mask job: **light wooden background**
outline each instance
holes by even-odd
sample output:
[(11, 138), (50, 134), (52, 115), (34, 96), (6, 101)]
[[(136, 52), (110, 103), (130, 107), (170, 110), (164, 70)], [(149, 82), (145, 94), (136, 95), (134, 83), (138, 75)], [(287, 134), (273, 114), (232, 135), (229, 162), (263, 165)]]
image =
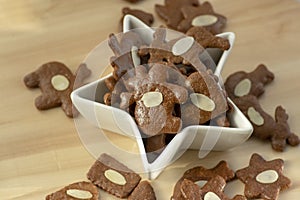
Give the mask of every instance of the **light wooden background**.
[[(133, 6), (122, 0), (75, 0), (71, 1), (49, 0), (0, 0), (0, 112), (0, 199), (30, 200), (35, 199), (42, 199), (48, 194), (70, 183), (81, 180), (85, 180), (85, 175), (94, 159), (83, 146), (78, 136), (73, 120), (66, 117), (59, 108), (41, 112), (36, 109), (33, 104), (35, 97), (39, 95), (39, 90), (27, 90), (22, 81), (24, 75), (32, 71), (45, 62), (56, 60), (64, 62), (73, 70), (98, 43), (106, 39), (109, 33), (116, 32), (121, 14), (120, 9), (125, 6), (140, 8), (154, 13), (154, 3), (163, 3), (163, 0), (146, 0)], [(228, 17), (228, 25), (226, 30), (235, 32), (237, 36), (236, 43), (223, 71), (223, 77), (237, 70), (251, 70), (261, 63), (265, 63), (276, 76), (275, 82), (270, 85), (261, 100), (263, 106), (270, 113), (274, 113), (276, 105), (283, 105), (287, 110), (290, 116), (290, 126), (293, 131), (300, 134), (300, 95), (299, 91), (300, 87), (299, 79), (300, 71), (300, 44), (299, 40), (300, 32), (300, 2), (295, 0), (237, 0), (233, 1), (211, 0), (216, 10)], [(152, 184), (159, 200), (167, 200), (171, 196), (173, 187), (176, 181), (187, 168), (200, 164), (210, 168), (224, 158), (234, 170), (246, 166), (252, 153), (257, 151), (267, 159), (282, 158), (286, 161), (285, 174), (292, 179), (293, 185), (289, 190), (282, 193), (279, 199), (297, 200), (300, 195), (300, 175), (299, 171), (300, 161), (300, 147), (292, 148), (288, 147), (285, 152), (280, 153), (273, 151), (268, 143), (250, 139), (246, 143), (227, 152), (213, 152), (202, 160), (195, 160), (195, 152), (188, 152), (180, 159), (162, 173)], [(226, 186), (226, 191), (229, 196), (242, 192), (243, 186), (239, 181), (235, 181)], [(101, 192), (103, 199), (114, 199), (113, 197)], [(155, 26), (164, 23), (155, 15), (156, 19)]]

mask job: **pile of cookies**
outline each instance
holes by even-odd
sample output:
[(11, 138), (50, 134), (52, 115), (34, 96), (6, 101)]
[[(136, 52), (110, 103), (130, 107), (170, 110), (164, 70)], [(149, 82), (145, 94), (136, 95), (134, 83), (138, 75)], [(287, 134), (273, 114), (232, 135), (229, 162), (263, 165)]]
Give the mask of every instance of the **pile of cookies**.
[[(196, 199), (205, 200), (209, 199), (218, 200), (231, 200), (224, 192), (224, 189), (227, 183), (237, 178), (245, 184), (244, 195), (236, 195), (232, 200), (244, 200), (258, 198), (269, 200), (277, 200), (280, 191), (289, 188), (291, 184), (291, 180), (283, 175), (284, 160), (280, 159), (275, 159), (267, 162), (261, 155), (254, 153), (251, 157), (248, 167), (240, 169), (235, 172), (230, 168), (227, 162), (223, 160), (218, 163), (215, 167), (208, 169), (202, 166), (197, 166), (187, 170), (177, 182), (174, 187), (173, 194), (170, 199), (173, 200), (191, 200)], [(106, 154), (102, 154), (96, 162), (92, 166), (87, 173), (87, 177), (91, 182), (84, 181), (71, 184), (58, 191), (48, 195), (45, 200), (70, 199), (85, 199), (94, 200), (102, 199), (99, 194), (99, 188), (119, 198), (131, 200), (156, 200), (155, 193), (149, 181), (141, 179), (139, 175), (112, 157)]]
[(230, 111), (225, 90), (220, 86), (218, 78), (213, 73), (215, 66), (212, 60), (206, 59), (208, 56), (205, 48), (218, 48), (226, 52), (230, 47), (229, 40), (215, 36), (205, 29), (201, 27), (193, 27), (184, 35), (182, 34), (177, 38), (168, 41), (166, 37), (167, 29), (163, 28), (156, 29), (153, 35), (153, 41), (147, 45), (140, 35), (132, 31), (120, 34), (118, 39), (113, 33), (109, 37), (109, 45), (114, 53), (110, 60), (113, 71), (112, 75), (105, 80), (108, 91), (103, 98), (104, 103), (121, 109), (127, 111), (135, 120), (145, 139), (146, 152), (160, 151), (167, 145), (166, 141), (179, 132), (186, 126), (195, 125), (207, 125), (230, 126), (230, 123), (227, 117), (227, 112)]
[(231, 181), (237, 178), (245, 184), (244, 193), (245, 196), (241, 195), (236, 195), (232, 200), (262, 199), (271, 200), (277, 200), (280, 191), (286, 189), (291, 186), (291, 181), (283, 175), (283, 168), (284, 162), (282, 159), (278, 159), (267, 161), (260, 155), (255, 152), (251, 157), (249, 164), (247, 167), (240, 169), (235, 172), (230, 169), (226, 161), (221, 161), (214, 167), (210, 169), (207, 169), (201, 166), (195, 167), (186, 171), (176, 184), (174, 190), (171, 200), (213, 199), (226, 200), (230, 200), (231, 198), (227, 197), (223, 192), (227, 182)]
[(146, 180), (141, 180), (140, 175), (136, 173), (109, 155), (107, 154), (102, 154), (89, 170), (87, 174), (87, 178), (91, 181), (90, 182), (84, 181), (71, 184), (65, 187), (64, 188), (46, 196), (46, 200), (53, 200), (70, 199), (75, 200), (79, 199), (94, 200), (98, 200), (102, 199), (99, 193), (99, 188), (119, 198), (131, 200), (156, 200), (155, 194), (153, 189), (150, 183)]

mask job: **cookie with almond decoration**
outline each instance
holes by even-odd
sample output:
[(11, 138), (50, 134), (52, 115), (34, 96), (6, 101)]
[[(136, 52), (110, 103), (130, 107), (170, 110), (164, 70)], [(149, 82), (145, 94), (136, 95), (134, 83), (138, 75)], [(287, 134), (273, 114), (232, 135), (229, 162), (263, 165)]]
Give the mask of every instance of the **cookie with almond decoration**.
[(178, 25), (183, 18), (183, 16), (181, 12), (180, 13), (180, 8), (184, 6), (198, 6), (199, 4), (198, 0), (165, 0), (165, 1), (164, 5), (155, 4), (155, 10), (158, 15), (164, 20), (166, 21), (168, 27), (176, 30)]
[(186, 171), (183, 175), (178, 181), (175, 186), (173, 192), (172, 200), (180, 200), (184, 199), (180, 189), (183, 181), (185, 180), (189, 180), (193, 183), (206, 183), (210, 180), (217, 176), (218, 176), (222, 177), (225, 181), (229, 181), (233, 179), (235, 175), (234, 171), (230, 169), (227, 162), (225, 161), (220, 161), (215, 167), (208, 169), (202, 166), (198, 166), (190, 169)]
[(97, 187), (91, 183), (89, 182), (81, 181), (83, 182), (78, 182), (71, 184), (56, 192), (48, 195), (46, 196), (46, 200), (63, 200), (61, 199), (68, 200), (80, 200), (84, 199), (89, 200), (99, 200), (99, 192)]
[(141, 179), (139, 175), (115, 159), (107, 154), (102, 154), (99, 159), (95, 162), (88, 172), (87, 177), (92, 183), (111, 194), (112, 194), (120, 198), (128, 197), (135, 187), (137, 186)]
[(60, 62), (52, 61), (54, 62), (49, 62), (42, 65), (36, 70), (26, 75), (23, 80), (25, 84), (29, 88), (40, 88), (42, 94), (35, 99), (35, 105), (37, 109), (41, 110), (45, 110), (57, 107), (61, 107), (65, 113), (69, 117), (74, 117), (78, 115), (78, 112), (73, 106), (70, 95), (73, 90), (83, 85), (86, 78), (90, 76), (91, 72), (84, 63), (80, 65), (74, 75), (70, 69), (64, 64)]
[(265, 65), (261, 64), (256, 67), (256, 69), (250, 72), (240, 71), (234, 73), (229, 76), (224, 84), (225, 87), (228, 95), (231, 99), (233, 99), (248, 95), (252, 95), (256, 97), (260, 97), (265, 91), (265, 87), (266, 85), (271, 83), (274, 79), (274, 75)]
[(188, 77), (186, 82), (188, 87), (190, 88), (190, 102), (184, 104), (182, 110), (181, 115), (184, 126), (195, 125), (203, 124), (216, 117), (224, 113), (228, 110), (228, 106), (226, 98), (223, 91), (218, 84), (214, 76), (207, 72), (194, 72)]
[(261, 155), (255, 153), (251, 157), (248, 167), (238, 170), (236, 173), (237, 178), (241, 180), (245, 185), (244, 193), (247, 198), (252, 199), (261, 198), (267, 200), (277, 200), (280, 191), (286, 189), (290, 187), (291, 183), (290, 179), (283, 175), (284, 161), (281, 159), (275, 159), (270, 161), (266, 161)]
[(176, 29), (182, 32), (185, 32), (191, 28), (192, 26), (196, 27), (200, 26), (203, 27), (213, 34), (217, 34), (222, 32), (226, 25), (227, 19), (226, 17), (222, 15), (215, 12), (212, 6), (209, 2), (205, 2), (197, 6), (186, 5), (181, 8), (181, 11), (184, 17), (184, 18), (179, 24)]
[(182, 104), (186, 102), (188, 98), (188, 93), (186, 88), (172, 83), (167, 82), (168, 72), (171, 68), (163, 64), (154, 64), (149, 71), (143, 65), (137, 66), (132, 74), (136, 74), (135, 76), (127, 77), (125, 84), (129, 92), (125, 92), (121, 93), (121, 99), (120, 108), (125, 110), (135, 103), (134, 113), (135, 121), (142, 132), (148, 136), (153, 136), (166, 133), (176, 134), (181, 130), (182, 122), (180, 118), (173, 115), (175, 104)]
[(215, 176), (215, 177), (211, 179), (201, 188), (198, 185), (191, 181), (186, 179), (182, 182), (181, 187), (181, 192), (184, 199), (189, 200), (241, 200), (247, 200), (246, 197), (245, 197), (241, 195), (237, 195), (233, 198), (232, 199), (228, 197), (224, 194), (224, 190), (226, 183), (224, 179), (220, 176)]

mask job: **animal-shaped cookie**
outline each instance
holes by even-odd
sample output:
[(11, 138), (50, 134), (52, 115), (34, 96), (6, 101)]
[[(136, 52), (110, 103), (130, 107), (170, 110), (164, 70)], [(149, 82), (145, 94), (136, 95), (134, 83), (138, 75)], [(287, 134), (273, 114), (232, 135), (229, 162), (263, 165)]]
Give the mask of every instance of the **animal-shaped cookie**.
[(217, 176), (218, 176), (222, 177), (225, 181), (229, 181), (233, 179), (235, 176), (235, 174), (233, 170), (229, 168), (228, 162), (224, 161), (220, 161), (215, 167), (208, 169), (202, 166), (198, 166), (187, 170), (183, 175), (178, 181), (175, 186), (173, 190), (173, 195), (171, 199), (174, 200), (181, 200), (185, 199), (182, 194), (181, 191), (181, 187), (182, 183), (186, 180), (189, 180), (193, 182), (198, 182), (202, 181), (204, 183), (212, 179)]
[(256, 68), (256, 69), (251, 72), (248, 73), (243, 71), (236, 72), (232, 74), (227, 78), (225, 83), (224, 85), (226, 89), (228, 96), (232, 99), (240, 97), (247, 95), (253, 95), (257, 97), (261, 96), (264, 93), (265, 89), (264, 90), (265, 85), (269, 84), (270, 83), (274, 80), (274, 74), (270, 71), (268, 69), (265, 65), (261, 64)]
[(231, 199), (225, 195), (224, 190), (226, 183), (224, 179), (220, 176), (216, 176), (208, 181), (201, 189), (198, 185), (191, 181), (186, 179), (182, 182), (181, 187), (181, 191), (184, 198), (190, 200), (194, 199), (201, 200), (247, 200), (247, 198), (241, 195), (237, 195)]
[(70, 96), (71, 92), (82, 85), (85, 78), (87, 78), (92, 72), (87, 68), (85, 64), (81, 64), (74, 75), (67, 66), (62, 63), (58, 62), (49, 62), (41, 66), (35, 71), (29, 74), (24, 77), (24, 81), (25, 85), (29, 88), (41, 88), (42, 95), (38, 96), (35, 100), (35, 104), (36, 108), (40, 110), (44, 110), (60, 106), (68, 117), (73, 117), (77, 115), (78, 111), (72, 106), (72, 102)]
[(253, 133), (256, 137), (263, 139), (269, 139), (271, 142), (273, 150), (282, 151), (285, 149), (286, 144), (293, 146), (297, 146), (300, 142), (298, 136), (291, 132), (287, 121), (288, 117), (285, 110), (280, 106), (277, 107), (275, 113), (275, 119), (263, 110), (256, 96), (251, 95), (247, 95), (237, 98), (235, 98), (234, 101), (241, 111), (242, 111), (252, 124), (254, 130)]
[(144, 56), (149, 55), (148, 63), (152, 63), (167, 62), (173, 64), (180, 64), (180, 63), (192, 65), (196, 70), (201, 71), (206, 70), (206, 66), (205, 66), (200, 59), (200, 54), (204, 52), (204, 48), (197, 43), (193, 37), (187, 37), (183, 35), (180, 37), (167, 41), (166, 38), (167, 32), (165, 28), (158, 28), (153, 35), (153, 39), (152, 43), (148, 46), (142, 46), (139, 52), (139, 56)]
[(198, 0), (165, 0), (165, 4), (163, 5), (156, 4), (155, 6), (155, 10), (158, 15), (164, 20), (165, 20), (169, 28), (175, 29), (176, 30), (178, 25), (183, 18), (183, 16), (181, 12), (180, 13), (180, 8), (184, 6), (198, 6), (199, 4)]
[(116, 81), (129, 70), (140, 64), (140, 59), (137, 55), (137, 52), (140, 46), (144, 44), (144, 42), (137, 33), (136, 33), (132, 31), (128, 31), (130, 32), (123, 33), (119, 35), (120, 37), (120, 42), (115, 34), (110, 34), (108, 43), (110, 47), (114, 54), (115, 55), (110, 58), (111, 65), (113, 68), (113, 77), (114, 77)]
[(184, 126), (192, 125), (196, 125), (203, 124), (212, 119), (224, 113), (228, 110), (227, 100), (222, 89), (221, 89), (213, 75), (206, 72), (195, 72), (187, 78), (187, 84), (190, 89), (190, 102), (185, 104), (182, 109), (181, 115), (183, 122)]
[(175, 133), (179, 132), (182, 126), (182, 123), (180, 118), (173, 115), (173, 112), (175, 104), (182, 104), (187, 101), (188, 95), (187, 90), (181, 86), (166, 82), (169, 67), (162, 64), (154, 64), (149, 71), (149, 73), (143, 65), (136, 67), (135, 72), (136, 75), (131, 78), (128, 78), (126, 82), (127, 87), (131, 92), (123, 92), (121, 95), (121, 101), (120, 108), (126, 109), (135, 103), (134, 115), (136, 122), (139, 127), (146, 135), (151, 136), (166, 133)]
[(212, 5), (208, 2), (207, 1), (197, 6), (186, 5), (181, 8), (181, 11), (184, 17), (184, 18), (179, 24), (176, 29), (183, 32), (185, 32), (193, 26), (199, 26), (203, 27), (209, 31), (213, 34), (217, 34), (222, 32), (222, 31), (226, 25), (227, 20), (225, 16), (216, 13), (213, 9)]

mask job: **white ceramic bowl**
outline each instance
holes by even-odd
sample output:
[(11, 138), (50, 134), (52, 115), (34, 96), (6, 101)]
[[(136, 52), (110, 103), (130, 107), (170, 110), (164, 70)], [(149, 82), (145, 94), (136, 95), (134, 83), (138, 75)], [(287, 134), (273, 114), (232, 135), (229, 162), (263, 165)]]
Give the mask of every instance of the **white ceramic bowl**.
[[(135, 138), (137, 142), (145, 173), (148, 173), (148, 178), (153, 179), (157, 177), (165, 167), (181, 156), (186, 149), (192, 149), (199, 150), (199, 158), (206, 156), (211, 150), (216, 151), (224, 151), (239, 145), (246, 141), (251, 134), (253, 129), (250, 123), (237, 107), (233, 104), (234, 110), (230, 116), (230, 120), (233, 126), (229, 128), (224, 127), (204, 126), (199, 125), (186, 127), (177, 134), (171, 141), (160, 155), (151, 164), (148, 160), (139, 130), (133, 118), (127, 112), (104, 104), (102, 98), (104, 94), (108, 91), (104, 82), (107, 76), (79, 88), (72, 93), (71, 96), (73, 103), (80, 113), (90, 122), (99, 128), (130, 137)], [(151, 42), (153, 34), (153, 30), (133, 16), (127, 15), (124, 19), (124, 32), (134, 29), (134, 31), (140, 34), (145, 41)], [(208, 51), (216, 65), (215, 75), (220, 76), (221, 71), (234, 43), (235, 35), (230, 32), (217, 35), (220, 37), (227, 38), (232, 46), (229, 50), (224, 52), (217, 49), (209, 49)], [(97, 46), (87, 57), (84, 62), (91, 68), (92, 63), (101, 63), (101, 58), (97, 56), (100, 51), (101, 46)]]

